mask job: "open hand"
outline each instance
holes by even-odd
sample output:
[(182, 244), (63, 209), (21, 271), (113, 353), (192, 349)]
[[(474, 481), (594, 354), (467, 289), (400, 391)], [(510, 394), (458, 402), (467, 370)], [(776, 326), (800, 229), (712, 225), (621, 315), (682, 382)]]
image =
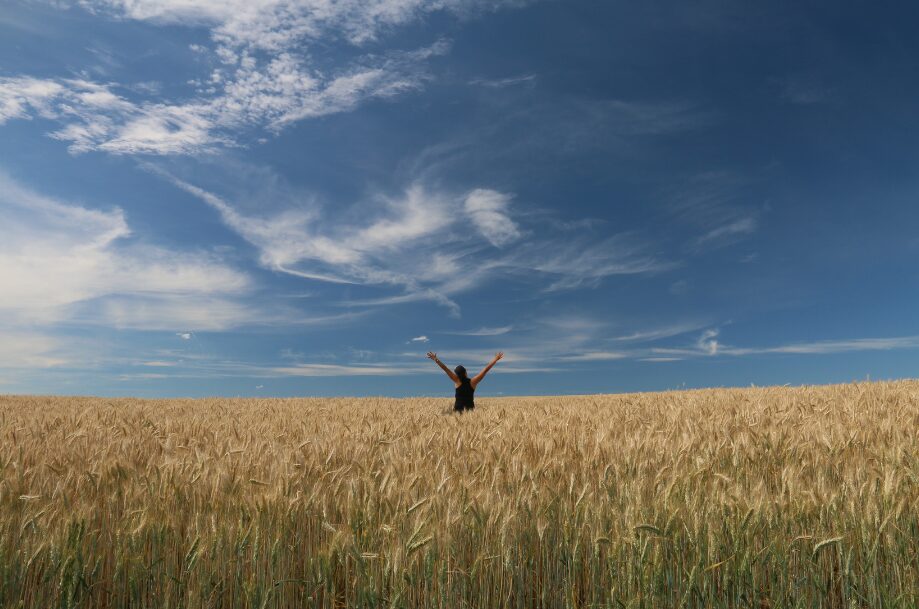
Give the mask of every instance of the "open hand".
[(494, 361), (496, 361), (496, 362), (502, 359), (503, 359), (504, 355), (503, 352), (499, 352), (495, 354)]
[(428, 358), (432, 360), (437, 361), (437, 357), (436, 353), (432, 352), (428, 352), (427, 355)]

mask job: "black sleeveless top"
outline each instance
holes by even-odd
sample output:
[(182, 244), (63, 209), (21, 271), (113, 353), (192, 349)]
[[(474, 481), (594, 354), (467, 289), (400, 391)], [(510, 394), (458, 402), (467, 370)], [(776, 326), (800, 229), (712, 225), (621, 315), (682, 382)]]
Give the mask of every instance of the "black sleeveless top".
[(466, 410), (470, 410), (475, 407), (474, 400), (474, 393), (475, 389), (471, 384), (470, 380), (468, 378), (462, 380), (460, 386), (456, 387), (455, 394), (455, 399), (454, 410), (459, 411)]

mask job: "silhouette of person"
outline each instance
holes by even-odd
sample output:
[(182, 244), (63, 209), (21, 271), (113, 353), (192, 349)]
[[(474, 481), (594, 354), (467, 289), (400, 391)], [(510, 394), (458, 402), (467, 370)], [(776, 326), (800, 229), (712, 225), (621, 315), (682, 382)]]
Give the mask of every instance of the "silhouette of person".
[(454, 411), (461, 413), (465, 411), (474, 409), (474, 392), (477, 386), (497, 362), (503, 358), (503, 352), (498, 352), (490, 363), (471, 379), (468, 376), (465, 368), (460, 364), (452, 371), (442, 362), (438, 358), (435, 352), (428, 352), (427, 357), (434, 361), (447, 375), (455, 384), (455, 396)]

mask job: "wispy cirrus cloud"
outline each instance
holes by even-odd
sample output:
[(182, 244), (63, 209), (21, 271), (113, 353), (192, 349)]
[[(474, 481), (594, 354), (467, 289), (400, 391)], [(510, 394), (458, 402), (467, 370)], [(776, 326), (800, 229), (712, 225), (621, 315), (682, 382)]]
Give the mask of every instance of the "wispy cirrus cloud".
[(650, 342), (681, 335), (701, 329), (710, 324), (690, 323), (679, 323), (672, 325), (666, 325), (661, 327), (633, 332), (626, 334), (614, 337), (614, 341), (643, 343)]
[[(431, 374), (432, 370), (430, 366), (414, 364), (398, 365), (379, 365), (339, 364), (303, 364), (295, 366), (271, 368), (268, 373), (277, 376), (332, 377), (361, 376), (407, 376)], [(522, 367), (510, 365), (502, 367), (502, 374), (514, 374), (557, 371), (555, 368), (545, 367)]]
[(727, 344), (719, 340), (720, 331), (714, 327), (704, 331), (691, 347), (657, 347), (650, 350), (653, 354), (676, 357), (722, 356), (731, 357), (741, 357), (753, 355), (785, 354), (796, 355), (819, 355), (854, 352), (919, 349), (919, 336), (884, 337), (878, 338), (862, 338), (789, 343), (780, 345), (747, 347)]
[(352, 110), (365, 99), (390, 97), (419, 86), (423, 80), (419, 62), (446, 49), (444, 45), (439, 44), (415, 53), (397, 53), (382, 57), (366, 57), (360, 66), (352, 66), (333, 76), (310, 73), (300, 60), (288, 54), (275, 57), (262, 67), (247, 63), (235, 71), (234, 79), (214, 93), (201, 92), (191, 100), (178, 103), (170, 100), (134, 101), (129, 99), (129, 87), (77, 79), (40, 80), (28, 77), (0, 78), (0, 122), (37, 116), (55, 121), (63, 125), (50, 136), (68, 143), (71, 152), (79, 153), (96, 150), (117, 154), (142, 154), (167, 155), (211, 152), (221, 147), (238, 145), (238, 134), (254, 126), (276, 132), (293, 122)]
[(883, 351), (907, 349), (919, 349), (919, 336), (904, 336), (902, 337), (864, 338), (841, 340), (832, 340), (792, 343), (773, 347), (755, 348), (726, 348), (721, 351), (726, 355), (777, 354), (808, 354), (815, 355), (841, 353), (861, 351)]
[(708, 232), (696, 239), (696, 246), (702, 247), (712, 243), (724, 243), (737, 238), (754, 233), (758, 225), (757, 218), (752, 216), (747, 216), (736, 219), (711, 229)]
[(598, 362), (625, 359), (629, 357), (629, 353), (612, 351), (589, 351), (573, 355), (566, 355), (558, 357), (561, 361), (572, 362)]
[[(599, 240), (588, 234), (573, 238), (551, 234), (525, 236), (507, 205), (511, 195), (487, 189), (476, 189), (469, 194), (457, 196), (416, 182), (409, 185), (400, 196), (377, 196), (374, 212), (359, 214), (360, 221), (326, 217), (317, 205), (306, 205), (258, 215), (241, 213), (239, 205), (177, 177), (149, 163), (144, 167), (209, 205), (220, 214), (223, 223), (255, 247), (262, 267), (301, 278), (332, 283), (398, 288), (401, 293), (343, 302), (350, 306), (387, 306), (429, 299), (458, 314), (460, 309), (454, 297), (500, 277), (536, 282), (550, 291), (597, 286), (603, 279), (617, 275), (661, 272), (675, 266), (656, 257), (645, 242), (633, 234), (619, 234)], [(458, 204), (462, 204), (469, 221), (453, 213)], [(467, 221), (476, 225), (477, 231), (462, 230)], [(501, 243), (499, 254), (487, 250)]]
[(17, 330), (5, 330), (0, 327), (0, 369), (41, 369), (58, 367), (67, 364), (69, 360), (61, 354), (61, 343), (57, 338), (41, 332)]
[(459, 331), (442, 331), (438, 333), (440, 334), (467, 336), (498, 336), (507, 334), (512, 331), (513, 326), (503, 326), (501, 327), (484, 327), (476, 329)]
[(719, 330), (715, 329), (709, 329), (702, 333), (696, 344), (698, 349), (702, 352), (710, 356), (717, 355), (721, 346), (718, 341)]
[[(527, 169), (531, 169), (537, 164), (549, 170), (561, 160), (573, 156), (590, 155), (601, 152), (630, 157), (643, 154), (659, 139), (699, 130), (712, 124), (713, 114), (697, 104), (684, 100), (586, 98), (569, 95), (530, 97), (510, 89), (506, 98), (500, 102), (498, 115), (488, 115), (487, 122), (464, 124), (463, 130), (446, 140), (431, 145), (420, 152), (414, 162), (414, 170), (420, 175), (438, 175), (473, 163), (480, 168), (496, 165), (504, 167), (523, 158), (527, 159)], [(576, 219), (570, 228), (580, 228), (591, 219)]]
[(677, 220), (690, 226), (701, 233), (686, 245), (691, 252), (698, 252), (730, 246), (754, 234), (760, 228), (764, 207), (750, 205), (745, 199), (745, 193), (748, 188), (749, 181), (729, 172), (711, 171), (692, 176), (669, 195), (671, 212)]
[(336, 377), (359, 376), (395, 376), (430, 372), (429, 368), (416, 365), (411, 367), (388, 365), (320, 364), (300, 364), (293, 366), (276, 367), (265, 370), (266, 374), (282, 377), (286, 376), (301, 377)]
[(537, 272), (550, 280), (544, 289), (550, 292), (577, 288), (597, 286), (602, 280), (611, 276), (649, 274), (664, 272), (676, 268), (680, 264), (663, 259), (650, 250), (648, 242), (631, 233), (619, 233), (599, 241), (583, 236), (553, 242), (551, 248), (546, 248), (544, 243), (529, 242), (509, 255), (505, 262), (508, 267), (517, 268), (525, 272)]
[(28, 77), (0, 78), (0, 124), (13, 119), (29, 119), (34, 114), (49, 118), (53, 116), (52, 103), (66, 90), (64, 86), (54, 81)]
[(244, 48), (268, 51), (278, 51), (309, 40), (327, 37), (340, 38), (357, 45), (373, 40), (388, 29), (417, 20), (428, 14), (440, 11), (463, 15), (527, 4), (522, 0), (344, 0), (333, 2), (326, 0), (259, 0), (252, 2), (245, 0), (80, 0), (80, 4), (93, 11), (106, 12), (125, 18), (156, 23), (205, 26), (210, 28), (214, 42), (230, 48)]
[[(418, 359), (385, 363), (350, 362), (338, 363), (302, 363), (280, 366), (257, 364), (242, 361), (209, 359), (185, 362), (180, 366), (162, 366), (158, 368), (159, 372), (143, 372), (123, 374), (120, 380), (178, 379), (201, 379), (226, 377), (259, 379), (298, 378), (369, 377), (417, 376), (430, 375), (437, 369)], [(553, 372), (559, 370), (552, 367), (521, 366), (512, 364), (502, 366), (501, 374), (517, 374)]]
[(520, 238), (521, 234), (518, 225), (508, 216), (508, 206), (512, 196), (507, 194), (488, 189), (475, 189), (467, 196), (464, 203), (464, 207), (473, 224), (488, 241), (496, 247), (501, 247)]
[[(169, 327), (226, 327), (252, 317), (234, 297), (250, 290), (253, 284), (247, 275), (225, 264), (206, 251), (176, 252), (130, 239), (131, 231), (122, 210), (118, 207), (107, 210), (93, 209), (44, 196), (0, 172), (0, 206), (4, 219), (4, 237), (0, 244), (0, 308), (7, 319), (19, 324), (46, 324), (77, 318), (121, 327), (150, 326), (155, 319)], [(215, 309), (214, 318), (204, 319), (202, 303)]]
[(363, 226), (349, 224), (324, 222), (317, 209), (289, 209), (272, 216), (252, 216), (243, 214), (221, 197), (151, 166), (152, 171), (206, 203), (219, 213), (224, 223), (256, 248), (259, 253), (259, 262), (266, 268), (306, 279), (342, 284), (387, 285), (403, 288), (405, 301), (430, 298), (456, 311), (457, 305), (440, 290), (452, 267), (433, 268), (417, 255), (419, 246), (423, 252), (434, 237), (453, 221), (444, 198), (437, 194), (429, 194), (419, 185), (410, 186), (402, 197), (386, 199), (376, 219)]
[[(211, 46), (196, 45), (189, 51), (207, 54), (212, 68), (193, 82), (195, 93), (180, 99), (161, 96), (160, 88), (143, 90), (149, 98), (141, 101), (130, 95), (145, 83), (103, 83), (71, 78), (41, 79), (25, 76), (0, 78), (0, 122), (36, 116), (56, 121), (61, 125), (51, 136), (66, 142), (73, 153), (97, 150), (117, 154), (187, 155), (209, 152), (221, 147), (239, 145), (239, 135), (254, 127), (276, 133), (298, 121), (352, 110), (365, 100), (387, 98), (421, 87), (428, 77), (424, 65), (429, 58), (447, 52), (449, 44), (441, 39), (423, 48), (363, 54), (360, 47), (384, 32), (439, 10), (459, 14), (516, 5), (521, 2), (483, 2), (476, 0), (393, 0), (330, 2), (323, 0), (261, 0), (256, 2), (197, 0), (80, 0), (79, 5), (103, 19), (127, 19), (159, 25), (202, 27), (210, 30)], [(316, 66), (309, 51), (312, 45), (344, 40), (355, 50), (331, 66)]]
[(506, 349), (515, 359), (537, 365), (556, 365), (566, 363), (597, 363), (627, 360), (650, 362), (671, 362), (694, 358), (743, 357), (758, 355), (821, 355), (876, 351), (919, 350), (919, 336), (845, 339), (790, 343), (780, 345), (747, 347), (728, 344), (719, 339), (720, 331), (714, 327), (704, 330), (690, 345), (666, 347), (647, 347), (639, 346), (614, 350), (601, 348), (608, 340), (601, 335), (575, 334), (564, 336), (542, 334), (542, 340), (534, 340), (533, 334), (523, 341), (508, 345)]
[(537, 78), (537, 74), (528, 74), (526, 75), (502, 78), (482, 78), (471, 80), (468, 84), (482, 86), (492, 88), (500, 88), (533, 83)]
[(117, 93), (113, 85), (97, 83), (81, 79), (41, 80), (29, 77), (0, 77), (0, 124), (9, 120), (37, 117), (57, 121), (62, 126), (50, 134), (53, 138), (68, 142), (72, 153), (99, 150), (115, 153), (181, 154), (209, 150), (219, 144), (229, 144), (230, 140), (215, 132), (216, 120), (204, 105), (171, 105), (159, 103), (135, 103)]
[[(703, 333), (688, 347), (639, 347), (617, 350), (604, 349), (601, 345), (607, 340), (602, 335), (564, 331), (561, 327), (546, 326), (541, 330), (501, 344), (506, 356), (500, 367), (501, 374), (541, 372), (546, 373), (570, 370), (572, 366), (600, 368), (619, 365), (623, 362), (665, 363), (703, 357), (739, 357), (760, 354), (818, 354), (903, 349), (919, 349), (919, 337), (915, 336), (824, 341), (757, 348), (744, 348), (722, 345), (712, 348), (716, 333), (712, 330)], [(192, 364), (187, 373), (202, 376), (228, 374), (257, 377), (286, 376), (324, 377), (345, 376), (406, 376), (432, 374), (432, 369), (421, 350), (402, 352), (375, 352), (368, 358), (341, 357), (341, 361), (300, 361), (287, 365), (258, 365), (239, 362), (212, 361), (206, 357)], [(444, 349), (440, 356), (451, 365), (461, 363), (474, 370), (488, 362), (494, 350), (480, 349)]]

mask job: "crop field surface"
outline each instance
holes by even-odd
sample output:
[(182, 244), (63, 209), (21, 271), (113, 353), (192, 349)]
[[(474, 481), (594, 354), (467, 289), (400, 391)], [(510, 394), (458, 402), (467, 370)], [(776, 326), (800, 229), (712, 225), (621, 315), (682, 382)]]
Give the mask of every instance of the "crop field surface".
[(919, 381), (817, 387), (726, 389), (619, 395), (479, 399), (475, 412), (445, 415), (446, 399), (240, 399), (156, 400), (48, 397), (0, 397), (0, 607), (442, 607), (755, 607), (919, 607)]

